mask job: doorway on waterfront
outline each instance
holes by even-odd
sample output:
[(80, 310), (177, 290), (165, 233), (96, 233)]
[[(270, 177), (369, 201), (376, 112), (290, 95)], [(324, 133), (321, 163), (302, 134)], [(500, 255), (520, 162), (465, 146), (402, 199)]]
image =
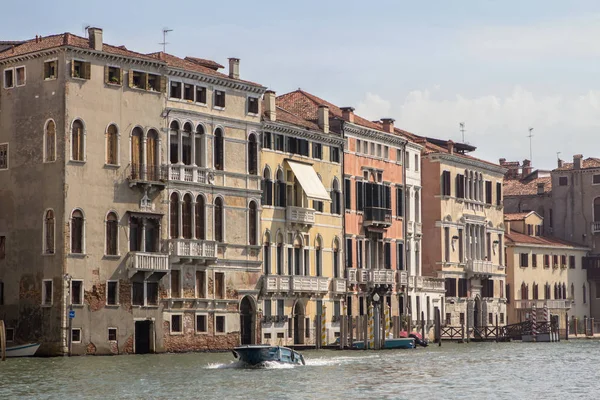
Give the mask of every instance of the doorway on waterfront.
[(475, 299), (474, 303), (473, 322), (473, 326), (477, 328), (481, 326), (482, 326), (481, 321), (481, 300), (479, 296), (478, 295)]
[(294, 344), (304, 344), (304, 313), (305, 315), (304, 307), (300, 301), (297, 301), (294, 307), (293, 314), (294, 341)]
[(242, 299), (240, 306), (241, 345), (251, 344), (255, 344), (255, 313), (253, 304), (250, 298), (247, 296)]
[(141, 321), (135, 321), (135, 354), (145, 354), (153, 352), (152, 340), (153, 338), (153, 324), (151, 320), (145, 320)]

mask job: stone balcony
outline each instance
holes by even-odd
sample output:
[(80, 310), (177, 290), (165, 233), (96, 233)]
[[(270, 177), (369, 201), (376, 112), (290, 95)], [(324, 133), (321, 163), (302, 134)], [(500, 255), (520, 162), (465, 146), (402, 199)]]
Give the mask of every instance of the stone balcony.
[(131, 277), (139, 272), (143, 272), (151, 274), (156, 273), (161, 277), (169, 271), (169, 257), (167, 254), (159, 253), (137, 252), (128, 252), (127, 266), (129, 270), (129, 276)]
[(392, 222), (392, 214), (391, 209), (388, 209), (376, 207), (364, 207), (363, 216), (363, 224), (366, 226), (374, 226), (381, 227), (385, 228), (391, 226)]
[(175, 257), (193, 259), (206, 259), (213, 260), (217, 258), (217, 242), (215, 241), (198, 240), (190, 239), (172, 239), (167, 242), (167, 251), (170, 256)]
[(408, 285), (408, 272), (406, 271), (397, 271), (398, 279), (397, 281), (399, 285), (406, 286)]
[(370, 270), (369, 273), (370, 282), (377, 285), (378, 284), (391, 285), (395, 283), (395, 271), (390, 269), (381, 269), (377, 270)]
[(572, 304), (572, 300), (569, 299), (565, 300), (515, 300), (515, 309), (530, 309), (534, 307), (534, 306), (538, 309), (543, 309), (545, 304), (550, 309), (562, 309), (567, 310), (571, 308)]
[(331, 291), (332, 293), (341, 294), (346, 293), (347, 285), (346, 279), (340, 278), (333, 278), (331, 282)]
[(308, 225), (313, 225), (315, 222), (315, 210), (306, 208), (289, 206), (286, 209), (286, 218), (288, 222), (299, 224)]
[(422, 235), (422, 223), (415, 222), (414, 225), (415, 225), (414, 234), (419, 236)]
[(130, 164), (127, 168), (126, 172), (130, 187), (137, 185), (145, 186), (149, 185), (157, 187), (161, 189), (165, 187), (167, 178), (166, 167), (158, 165), (134, 164)]
[(328, 292), (329, 288), (329, 279), (326, 277), (304, 276), (299, 275), (291, 276), (291, 292), (296, 293), (324, 294)]
[(474, 275), (480, 275), (484, 276), (486, 275), (490, 275), (496, 272), (494, 267), (491, 261), (475, 260), (469, 259), (466, 264), (465, 271), (466, 271)]
[(211, 184), (213, 183), (213, 175), (207, 168), (188, 165), (170, 164), (168, 167), (168, 180), (170, 181), (190, 183)]
[(445, 281), (443, 278), (439, 278), (419, 276), (410, 276), (411, 286), (417, 290), (432, 291), (445, 291)]
[(593, 234), (597, 234), (600, 233), (600, 222), (592, 222), (591, 225), (591, 231)]
[(272, 275), (268, 275), (264, 277), (263, 283), (265, 291), (269, 293), (285, 293), (289, 292), (291, 286), (290, 285), (291, 281), (290, 276)]

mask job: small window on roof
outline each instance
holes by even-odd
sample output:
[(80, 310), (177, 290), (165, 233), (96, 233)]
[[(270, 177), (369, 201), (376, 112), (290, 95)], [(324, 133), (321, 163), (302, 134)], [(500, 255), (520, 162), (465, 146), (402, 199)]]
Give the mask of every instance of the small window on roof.
[(259, 110), (258, 99), (254, 97), (248, 97), (248, 113), (257, 114), (258, 114)]
[(188, 84), (184, 84), (183, 96), (185, 100), (194, 102), (194, 85)]
[(73, 78), (86, 79), (91, 79), (91, 63), (78, 60), (73, 60), (71, 64), (71, 75)]
[(214, 106), (224, 108), (225, 106), (225, 91), (215, 90), (214, 99)]
[(121, 85), (122, 83), (122, 72), (121, 68), (108, 66), (106, 69), (106, 73), (105, 77), (106, 79), (106, 83), (117, 85)]
[(204, 87), (196, 86), (196, 97), (195, 101), (198, 103), (206, 104), (207, 99), (206, 88)]
[(182, 93), (182, 84), (181, 82), (177, 82), (171, 81), (170, 88), (170, 98), (181, 99)]
[(14, 69), (10, 68), (12, 69), (8, 69), (4, 70), (4, 88), (8, 89), (9, 88), (13, 88), (14, 86)]
[(16, 75), (16, 86), (21, 86), (25, 85), (26, 81), (26, 77), (25, 68), (24, 66), (22, 67), (18, 67), (15, 69)]
[(148, 91), (165, 92), (166, 90), (166, 85), (164, 89), (161, 86), (163, 81), (166, 81), (166, 78), (159, 75), (149, 73), (148, 75), (147, 73), (147, 89)]
[(146, 86), (147, 74), (142, 72), (136, 71), (130, 71), (130, 87), (140, 89), (146, 89)]
[(56, 79), (57, 77), (57, 60), (52, 60), (50, 61), (46, 61), (44, 64), (44, 78), (45, 80), (49, 80)]
[(568, 184), (568, 177), (564, 176), (563, 177), (559, 177), (559, 186), (567, 186)]

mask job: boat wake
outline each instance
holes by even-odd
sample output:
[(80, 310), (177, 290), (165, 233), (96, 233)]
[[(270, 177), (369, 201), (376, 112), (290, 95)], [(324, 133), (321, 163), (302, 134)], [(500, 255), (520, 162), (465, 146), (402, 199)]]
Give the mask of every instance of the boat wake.
[(370, 358), (378, 358), (378, 355), (369, 355), (371, 356), (351, 357), (345, 356), (339, 357), (327, 358), (323, 358), (305, 359), (307, 366), (326, 366), (346, 364), (350, 363), (354, 363), (358, 360), (362, 360)]
[(297, 365), (291, 364), (267, 361), (253, 366), (240, 361), (234, 361), (234, 362), (222, 364), (215, 363), (206, 365), (205, 369), (292, 369)]

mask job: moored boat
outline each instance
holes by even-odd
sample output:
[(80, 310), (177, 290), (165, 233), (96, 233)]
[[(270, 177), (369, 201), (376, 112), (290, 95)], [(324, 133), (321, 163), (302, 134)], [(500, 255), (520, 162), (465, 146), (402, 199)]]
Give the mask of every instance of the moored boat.
[[(415, 348), (415, 339), (411, 338), (387, 338), (384, 343), (384, 349), (410, 349)], [(365, 347), (364, 341), (356, 341), (352, 343), (354, 349), (364, 349)]]
[(39, 343), (33, 343), (31, 344), (27, 344), (16, 346), (6, 348), (6, 357), (27, 357), (34, 356), (40, 345)]
[(280, 346), (260, 345), (246, 345), (234, 348), (233, 353), (236, 358), (245, 363), (252, 366), (267, 362), (275, 362), (287, 364), (306, 365), (303, 356), (299, 353), (289, 348)]

